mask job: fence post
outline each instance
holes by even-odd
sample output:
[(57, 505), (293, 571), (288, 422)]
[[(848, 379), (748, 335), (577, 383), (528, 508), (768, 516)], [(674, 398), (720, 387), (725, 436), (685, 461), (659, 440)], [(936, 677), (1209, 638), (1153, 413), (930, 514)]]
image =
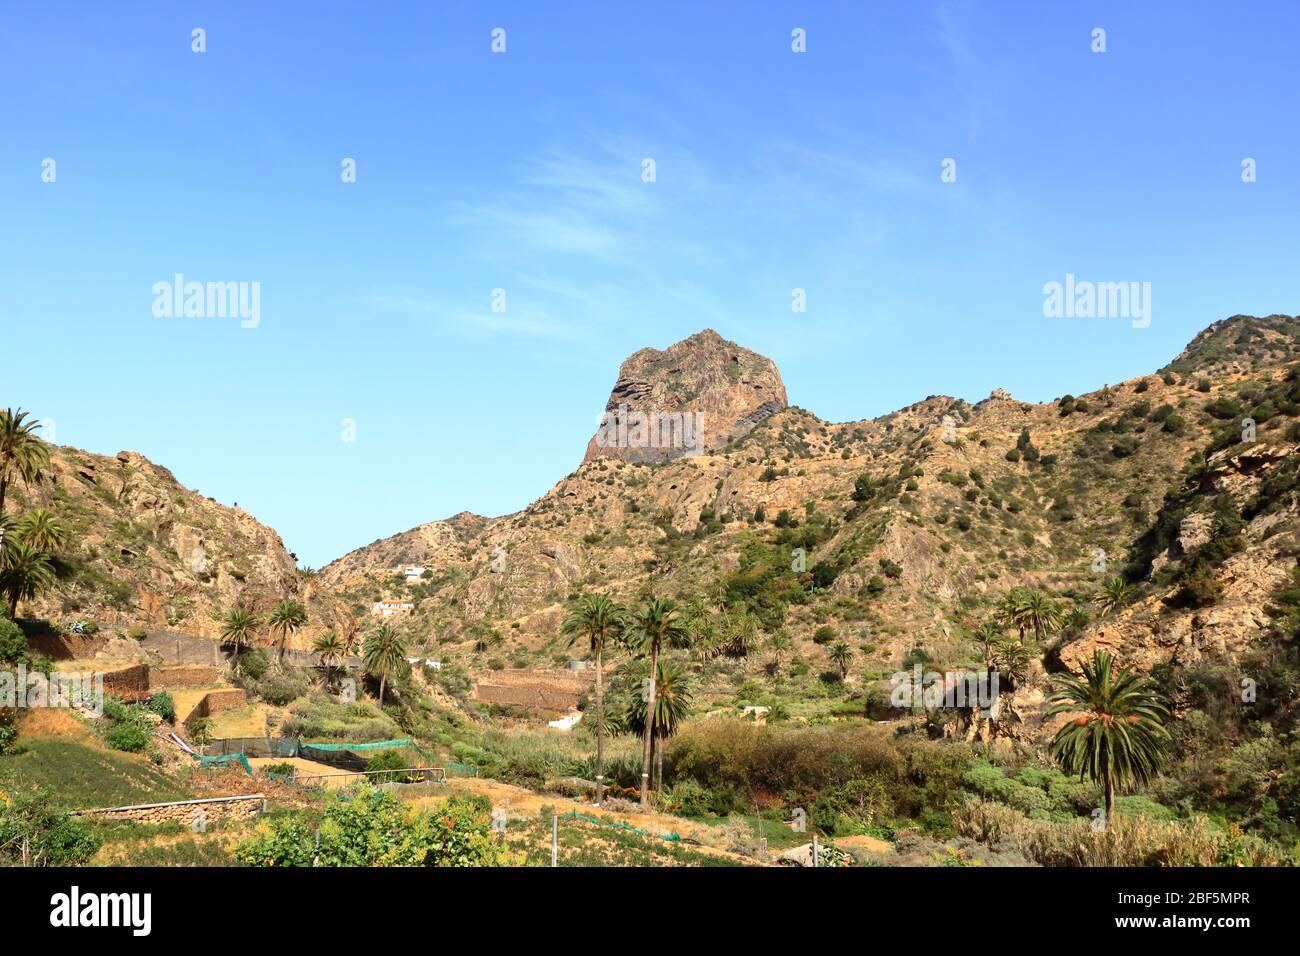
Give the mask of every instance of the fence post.
[(819, 858), (817, 838), (816, 832), (812, 836), (812, 864), (815, 869), (819, 866)]
[(551, 860), (551, 866), (554, 868), (558, 866), (558, 814), (553, 814), (552, 833)]

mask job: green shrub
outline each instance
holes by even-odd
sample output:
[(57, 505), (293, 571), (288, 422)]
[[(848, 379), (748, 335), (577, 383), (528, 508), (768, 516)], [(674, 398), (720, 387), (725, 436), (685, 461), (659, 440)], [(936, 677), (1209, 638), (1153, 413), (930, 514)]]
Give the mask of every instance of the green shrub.
[(125, 752), (138, 753), (143, 752), (150, 739), (151, 734), (149, 729), (142, 720), (133, 717), (112, 724), (105, 734), (105, 741), (111, 748)]
[(174, 723), (176, 717), (174, 700), (168, 692), (164, 691), (150, 698), (148, 705), (149, 709), (160, 716), (169, 723)]
[(14, 791), (6, 787), (7, 798), (0, 802), (0, 866), (74, 866), (86, 864), (101, 845), (87, 822), (72, 816), (57, 806), (53, 791), (47, 788)]
[(239, 672), (254, 681), (260, 680), (267, 672), (270, 666), (269, 657), (262, 648), (244, 648), (238, 656), (237, 665)]

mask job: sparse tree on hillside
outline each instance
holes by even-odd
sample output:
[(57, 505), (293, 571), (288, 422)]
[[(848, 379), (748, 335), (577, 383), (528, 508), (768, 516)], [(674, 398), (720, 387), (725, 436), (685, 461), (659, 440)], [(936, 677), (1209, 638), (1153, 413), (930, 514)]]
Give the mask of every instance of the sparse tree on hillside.
[(1103, 584), (1093, 601), (1100, 614), (1105, 615), (1126, 604), (1133, 590), (1132, 586), (1119, 577), (1112, 577)]
[(836, 642), (829, 648), (828, 653), (831, 661), (837, 667), (841, 682), (846, 678), (848, 667), (854, 653), (847, 643), (841, 640)]
[(1092, 662), (1083, 664), (1083, 679), (1072, 675), (1058, 675), (1053, 679), (1058, 688), (1049, 699), (1053, 704), (1048, 716), (1069, 714), (1069, 721), (1057, 731), (1049, 748), (1065, 771), (1101, 784), (1105, 795), (1105, 811), (1108, 822), (1114, 813), (1115, 788), (1147, 783), (1155, 776), (1171, 739), (1163, 724), (1170, 718), (1167, 705), (1152, 679), (1114, 666), (1114, 657), (1095, 649)]
[(228, 610), (222, 623), (221, 636), (222, 642), (233, 647), (234, 655), (233, 660), (235, 668), (238, 669), (241, 647), (253, 643), (260, 622), (256, 615), (248, 608), (236, 605)]
[(20, 536), (25, 543), (51, 557), (62, 551), (67, 543), (68, 537), (66, 529), (48, 510), (36, 508), (26, 513), (16, 523), (14, 533)]
[(28, 413), (20, 409), (7, 408), (0, 411), (0, 516), (4, 511), (5, 498), (9, 484), (16, 479), (22, 479), (25, 484), (31, 485), (40, 481), (44, 473), (50, 466), (49, 447), (34, 434), (41, 426), (37, 420), (28, 420)]
[(768, 643), (773, 655), (773, 675), (779, 674), (782, 654), (791, 649), (792, 643), (789, 630), (783, 627), (773, 632), (769, 637)]
[(987, 669), (992, 669), (994, 662), (994, 652), (997, 645), (1004, 636), (1002, 629), (994, 618), (990, 618), (983, 621), (975, 631), (975, 638), (982, 646), (985, 664)]
[[(629, 639), (642, 653), (649, 656), (649, 674), (657, 674), (660, 650), (666, 644), (685, 640), (686, 632), (678, 618), (675, 604), (669, 599), (651, 598), (639, 611), (631, 623)], [(654, 706), (655, 686), (654, 680), (648, 680), (646, 687), (647, 704), (643, 734), (643, 752), (640, 794), (640, 803), (643, 809), (649, 809), (649, 793), (652, 735), (655, 710)]]
[(1022, 587), (1011, 588), (1000, 606), (999, 613), (1008, 624), (1017, 628), (1022, 643), (1028, 630), (1032, 630), (1039, 641), (1047, 634), (1060, 629), (1063, 617), (1059, 607), (1047, 594)]
[(296, 632), (307, 620), (307, 613), (302, 604), (294, 600), (286, 599), (279, 602), (267, 617), (267, 626), (272, 634), (278, 634), (278, 661), (283, 664), (288, 635)]
[(3, 549), (0, 553), (0, 590), (7, 596), (9, 616), (16, 619), (18, 603), (22, 600), (29, 600), (36, 597), (51, 587), (55, 579), (55, 572), (47, 555), (21, 539), (13, 542), (6, 541)]
[(387, 680), (400, 674), (406, 658), (405, 642), (389, 625), (383, 624), (370, 634), (365, 641), (363, 652), (363, 664), (367, 673), (380, 679), (379, 704), (383, 704)]
[(620, 640), (626, 625), (626, 611), (622, 606), (601, 595), (587, 595), (579, 601), (563, 624), (561, 632), (569, 636), (571, 644), (580, 637), (587, 640), (594, 659), (595, 674), (596, 746), (596, 805), (603, 803), (605, 717), (604, 702), (603, 653), (608, 643)]

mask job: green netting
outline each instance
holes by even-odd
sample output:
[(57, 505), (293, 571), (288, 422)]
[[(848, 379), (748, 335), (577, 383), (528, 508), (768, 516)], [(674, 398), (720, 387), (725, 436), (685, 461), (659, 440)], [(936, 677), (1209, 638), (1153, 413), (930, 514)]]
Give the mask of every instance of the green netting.
[(246, 772), (253, 777), (253, 771), (247, 759), (243, 753), (224, 756), (213, 756), (195, 755), (199, 761), (200, 767), (205, 767), (225, 765), (237, 762), (241, 764)]
[(407, 746), (419, 749), (411, 739), (395, 739), (375, 742), (330, 744), (324, 743), (303, 743), (302, 746), (309, 746), (314, 749), (329, 751), (362, 751), (375, 749), (392, 748)]
[(470, 776), (478, 777), (478, 768), (455, 761), (448, 761), (446, 769), (450, 772), (455, 772)]
[(659, 834), (652, 833), (617, 821), (611, 822), (588, 816), (575, 811), (571, 811), (559, 818), (563, 821), (573, 819), (580, 819), (601, 826), (614, 829), (621, 829), (649, 837), (653, 837), (669, 841), (680, 841), (681, 837), (677, 833)]

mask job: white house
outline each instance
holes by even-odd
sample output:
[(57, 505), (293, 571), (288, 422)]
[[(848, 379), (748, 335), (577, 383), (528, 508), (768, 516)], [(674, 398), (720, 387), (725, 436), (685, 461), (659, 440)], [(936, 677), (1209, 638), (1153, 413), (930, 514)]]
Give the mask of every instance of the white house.
[(425, 572), (426, 568), (422, 566), (409, 565), (402, 568), (401, 572), (407, 580), (412, 580), (419, 579)]
[(388, 617), (401, 613), (408, 612), (414, 609), (414, 604), (410, 602), (392, 601), (381, 600), (374, 603), (372, 613), (377, 616)]

